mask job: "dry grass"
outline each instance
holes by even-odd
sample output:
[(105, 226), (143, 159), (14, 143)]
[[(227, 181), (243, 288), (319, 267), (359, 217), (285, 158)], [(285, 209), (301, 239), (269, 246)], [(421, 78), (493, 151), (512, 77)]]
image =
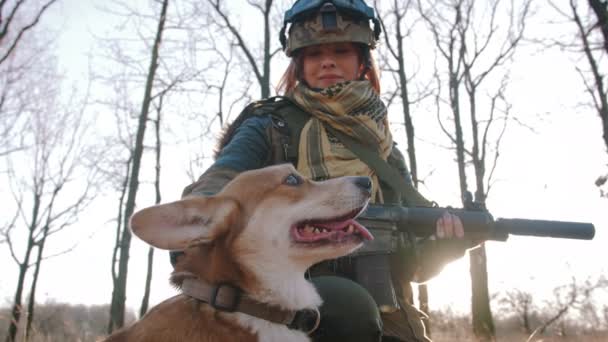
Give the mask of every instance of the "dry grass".
[[(39, 307), (37, 319), (35, 319), (33, 335), (28, 342), (94, 342), (103, 337), (108, 319), (109, 308), (105, 306), (94, 307), (76, 306), (61, 304), (47, 304)], [(579, 320), (562, 325), (561, 331), (556, 326), (553, 330), (549, 329), (545, 335), (536, 336), (530, 339), (528, 335), (522, 332), (516, 320), (496, 317), (497, 335), (495, 342), (608, 342), (608, 331), (603, 327), (592, 330), (586, 330), (577, 325), (583, 323)], [(479, 342), (472, 334), (469, 316), (455, 314), (451, 312), (432, 312), (432, 337), (434, 342)], [(8, 311), (0, 309), (0, 339), (4, 340), (8, 326)], [(17, 342), (25, 342), (24, 337), (20, 333)], [(130, 312), (129, 320), (135, 319), (134, 314)], [(559, 335), (566, 333), (566, 337)]]

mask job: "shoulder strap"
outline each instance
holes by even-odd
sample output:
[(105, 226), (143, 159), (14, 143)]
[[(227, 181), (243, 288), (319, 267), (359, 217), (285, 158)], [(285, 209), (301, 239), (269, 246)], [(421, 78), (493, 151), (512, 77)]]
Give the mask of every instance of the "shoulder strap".
[(298, 149), (300, 134), (305, 124), (310, 118), (310, 114), (302, 109), (290, 99), (284, 96), (275, 96), (254, 102), (245, 107), (233, 122), (227, 127), (219, 141), (216, 151), (216, 156), (222, 148), (228, 144), (233, 137), (238, 127), (248, 118), (258, 115), (270, 115), (274, 131), (278, 134), (276, 137), (278, 150), (272, 153), (279, 153), (283, 156), (278, 159), (284, 162), (290, 162), (297, 166)]
[(384, 182), (401, 194), (401, 200), (406, 200), (412, 204), (424, 203), (428, 202), (413, 186), (411, 183), (406, 182), (403, 176), (397, 170), (393, 168), (375, 152), (361, 144), (351, 137), (341, 132), (330, 127), (325, 127), (334, 135), (351, 151), (360, 159), (370, 166), (376, 173), (380, 180)]
[(284, 147), (285, 156), (287, 160), (297, 166), (298, 153), (301, 131), (310, 118), (310, 114), (301, 108), (289, 98), (283, 97), (284, 101), (284, 105), (276, 111), (276, 115), (282, 118), (285, 122), (287, 130), (286, 131), (288, 135), (288, 143)]
[(251, 117), (258, 115), (267, 115), (276, 116), (280, 109), (285, 106), (285, 98), (281, 96), (277, 96), (253, 102), (247, 105), (239, 114), (225, 129), (220, 139), (219, 139), (216, 153), (220, 153), (218, 152), (231, 141), (236, 131), (242, 124), (246, 120)]

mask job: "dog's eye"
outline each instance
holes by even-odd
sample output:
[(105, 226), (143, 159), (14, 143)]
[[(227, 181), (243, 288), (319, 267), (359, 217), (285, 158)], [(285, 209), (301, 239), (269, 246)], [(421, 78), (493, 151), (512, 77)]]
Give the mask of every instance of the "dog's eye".
[(284, 179), (283, 183), (290, 186), (296, 186), (302, 184), (302, 179), (298, 176), (294, 174), (290, 174)]

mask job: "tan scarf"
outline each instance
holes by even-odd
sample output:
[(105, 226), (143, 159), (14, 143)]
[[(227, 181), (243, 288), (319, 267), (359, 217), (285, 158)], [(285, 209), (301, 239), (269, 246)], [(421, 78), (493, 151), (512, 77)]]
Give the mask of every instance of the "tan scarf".
[(379, 191), (379, 181), (374, 171), (365, 163), (359, 159), (325, 128), (329, 127), (345, 133), (361, 143), (368, 146), (377, 152), (385, 161), (392, 150), (392, 137), (388, 126), (387, 113), (386, 107), (368, 80), (339, 83), (322, 90), (317, 91), (300, 84), (288, 95), (301, 107), (313, 116), (306, 124), (300, 135), (297, 170), (303, 175), (315, 180), (321, 180), (343, 176), (370, 176), (373, 181), (372, 200), (378, 199), (382, 201)]

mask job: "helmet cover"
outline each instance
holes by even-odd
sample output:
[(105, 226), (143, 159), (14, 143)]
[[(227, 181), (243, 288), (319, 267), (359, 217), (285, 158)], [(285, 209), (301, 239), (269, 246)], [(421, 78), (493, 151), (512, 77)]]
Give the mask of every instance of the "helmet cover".
[[(371, 8), (367, 7), (363, 1), (361, 2), (364, 8), (357, 10), (357, 8), (340, 8), (340, 1), (310, 1), (316, 3), (323, 4), (318, 8), (307, 8), (299, 13), (293, 11), (301, 4), (299, 0), (285, 15), (284, 27), (281, 31), (281, 40), (286, 54), (291, 57), (294, 51), (301, 48), (314, 45), (330, 43), (347, 42), (359, 43), (374, 48), (379, 35), (379, 26)], [(289, 37), (285, 43), (284, 31), (288, 22), (292, 22), (289, 31)], [(369, 19), (374, 20), (375, 26), (373, 31), (369, 25)]]

